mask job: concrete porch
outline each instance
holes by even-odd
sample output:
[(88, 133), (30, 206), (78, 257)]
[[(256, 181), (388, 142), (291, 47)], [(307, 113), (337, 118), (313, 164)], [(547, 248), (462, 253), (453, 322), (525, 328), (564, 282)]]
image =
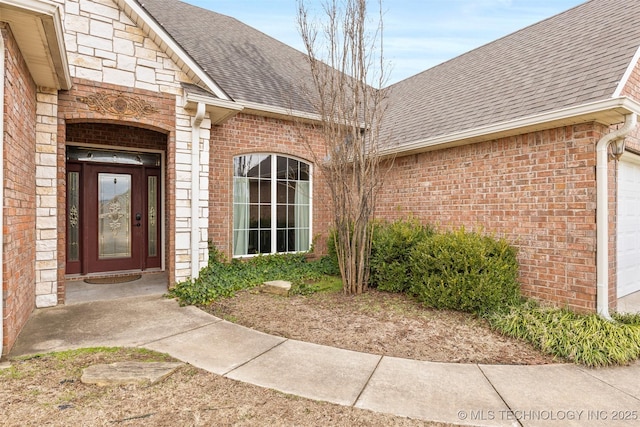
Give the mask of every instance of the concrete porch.
[(142, 274), (141, 278), (131, 282), (108, 284), (90, 284), (83, 281), (85, 280), (71, 280), (66, 282), (66, 297), (65, 304), (70, 305), (96, 301), (106, 301), (124, 298), (157, 295), (162, 295), (166, 293), (168, 289), (168, 275), (164, 272)]

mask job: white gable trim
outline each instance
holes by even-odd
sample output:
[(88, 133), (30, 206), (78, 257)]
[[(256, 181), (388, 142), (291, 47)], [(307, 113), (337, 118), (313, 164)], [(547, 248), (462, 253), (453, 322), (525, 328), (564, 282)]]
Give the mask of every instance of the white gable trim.
[(231, 97), (218, 85), (207, 74), (142, 7), (134, 0), (113, 0), (134, 23), (150, 36), (153, 41), (174, 61), (194, 82), (201, 82), (209, 90), (221, 99), (232, 101)]
[(616, 98), (620, 96), (630, 77), (633, 71), (638, 64), (638, 62), (640, 59), (640, 46), (634, 55), (625, 72), (622, 78), (618, 83), (617, 87), (612, 96), (612, 98)]

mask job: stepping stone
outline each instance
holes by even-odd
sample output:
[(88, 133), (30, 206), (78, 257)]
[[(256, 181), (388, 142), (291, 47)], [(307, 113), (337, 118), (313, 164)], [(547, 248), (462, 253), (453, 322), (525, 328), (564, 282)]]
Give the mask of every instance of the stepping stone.
[(172, 374), (175, 370), (184, 365), (184, 363), (156, 362), (118, 362), (110, 364), (101, 364), (90, 366), (84, 369), (81, 378), (81, 382), (87, 384), (92, 384), (100, 386), (135, 384), (147, 383), (154, 384), (162, 380)]
[(278, 295), (288, 296), (289, 292), (291, 288), (291, 282), (280, 280), (270, 281), (264, 282), (261, 291), (266, 293)]

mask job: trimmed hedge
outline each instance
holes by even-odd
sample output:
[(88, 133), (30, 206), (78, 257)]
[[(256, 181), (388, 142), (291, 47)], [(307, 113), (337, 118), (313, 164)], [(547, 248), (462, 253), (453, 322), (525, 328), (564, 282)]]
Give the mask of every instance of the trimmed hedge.
[(485, 316), (491, 313), (503, 311), (520, 300), (520, 292), (518, 280), (518, 263), (516, 257), (516, 250), (503, 239), (497, 239), (474, 232), (468, 232), (461, 229), (453, 232), (438, 233), (420, 242), (413, 248), (410, 258), (410, 269), (412, 277), (410, 292), (426, 305), (433, 308), (458, 310), (470, 312)]
[(370, 285), (383, 291), (392, 292), (407, 292), (411, 285), (410, 262), (410, 255), (414, 247), (421, 242), (431, 237), (434, 233), (434, 229), (430, 226), (423, 225), (418, 220), (410, 218), (405, 220), (399, 220), (390, 223), (382, 222), (374, 224), (370, 265)]

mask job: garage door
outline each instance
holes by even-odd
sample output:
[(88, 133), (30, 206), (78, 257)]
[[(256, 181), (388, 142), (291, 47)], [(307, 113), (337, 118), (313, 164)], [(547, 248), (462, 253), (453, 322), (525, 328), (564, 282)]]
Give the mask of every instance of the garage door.
[(618, 279), (617, 288), (618, 298), (640, 290), (640, 156), (625, 153), (619, 164), (618, 185), (618, 215), (617, 238), (617, 256), (618, 264), (617, 273)]

